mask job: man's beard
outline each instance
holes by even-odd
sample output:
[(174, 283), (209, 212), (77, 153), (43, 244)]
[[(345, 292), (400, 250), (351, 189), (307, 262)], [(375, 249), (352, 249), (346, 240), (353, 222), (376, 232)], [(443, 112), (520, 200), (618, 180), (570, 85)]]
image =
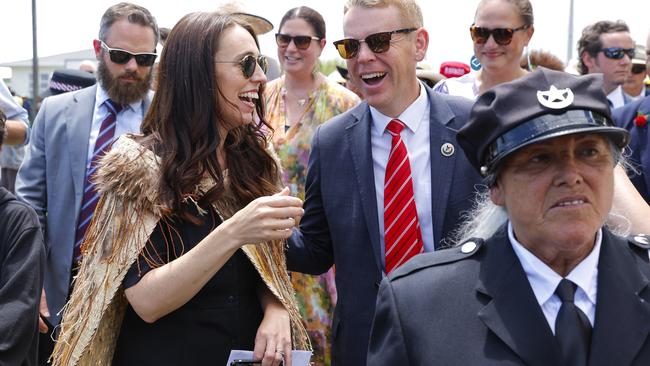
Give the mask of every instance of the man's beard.
[(136, 72), (126, 72), (119, 77), (128, 77), (137, 80), (132, 83), (121, 83), (118, 76), (117, 78), (113, 76), (106, 66), (105, 61), (101, 60), (98, 65), (98, 78), (102, 86), (107, 92), (110, 99), (115, 102), (122, 105), (127, 105), (142, 99), (145, 97), (150, 87), (152, 76), (151, 72), (148, 72), (144, 79), (140, 78)]

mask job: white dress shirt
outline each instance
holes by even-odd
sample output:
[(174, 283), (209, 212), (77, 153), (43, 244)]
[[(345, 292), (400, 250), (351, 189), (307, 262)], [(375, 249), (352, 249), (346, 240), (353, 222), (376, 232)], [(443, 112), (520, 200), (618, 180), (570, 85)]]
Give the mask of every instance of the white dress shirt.
[[(508, 226), (508, 233), (511, 244), (522, 266), (539, 304), (554, 335), (555, 333), (555, 323), (561, 304), (561, 299), (554, 293), (562, 278), (562, 277), (528, 250), (515, 238), (512, 226), (509, 221)], [(593, 327), (595, 318), (598, 279), (598, 263), (602, 239), (602, 230), (598, 230), (596, 235), (595, 244), (590, 254), (585, 258), (565, 277), (577, 285), (574, 301), (575, 305), (584, 312)]]
[[(429, 117), (430, 113), (430, 105), (426, 90), (420, 83), (420, 92), (418, 98), (402, 113), (397, 118), (406, 125), (401, 133), (401, 137), (407, 148), (414, 187), (414, 194), (418, 218), (423, 238), (424, 250), (429, 252), (434, 250), (431, 195), (430, 125)], [(372, 119), (371, 134), (371, 144), (375, 187), (381, 249), (385, 253), (384, 230), (384, 184), (386, 169), (392, 141), (392, 137), (386, 130), (387, 125), (393, 118), (384, 115), (374, 108), (370, 107)], [(382, 263), (385, 263), (385, 257), (382, 255)]]
[[(114, 137), (115, 139), (125, 133), (136, 133), (140, 132), (140, 126), (144, 115), (143, 104), (142, 100), (138, 100), (125, 107), (117, 116), (117, 123)], [(102, 86), (99, 83), (96, 91), (95, 106), (94, 104), (93, 119), (89, 139), (86, 170), (88, 168), (94, 152), (95, 142), (99, 133), (100, 128), (103, 121), (109, 114), (108, 107), (103, 103), (110, 98)]]
[(623, 106), (625, 105), (625, 99), (623, 90), (621, 86), (619, 86), (606, 96), (609, 101), (610, 101), (612, 110)]

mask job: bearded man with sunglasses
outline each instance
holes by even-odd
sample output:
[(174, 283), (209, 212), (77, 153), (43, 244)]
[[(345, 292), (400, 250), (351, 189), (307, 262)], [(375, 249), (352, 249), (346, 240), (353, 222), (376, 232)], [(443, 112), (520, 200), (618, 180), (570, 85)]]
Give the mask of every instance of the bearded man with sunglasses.
[(617, 108), (629, 103), (631, 99), (623, 92), (622, 87), (631, 69), (631, 64), (635, 51), (635, 44), (630, 34), (629, 29), (625, 22), (619, 20), (615, 22), (609, 21), (600, 21), (585, 27), (578, 42), (578, 48), (579, 62), (578, 66), (580, 74), (602, 73), (603, 77), (603, 87), (612, 108)]
[(370, 331), (378, 287), (382, 278), (418, 253), (436, 250), (460, 220), (460, 213), (471, 206), (475, 186), (480, 179), (456, 144), (456, 132), (466, 121), (471, 104), (469, 100), (435, 93), (417, 80), (416, 63), (424, 59), (428, 46), (429, 36), (423, 25), (421, 9), (414, 0), (395, 1), (349, 0), (344, 9), (344, 39), (333, 43), (346, 61), (350, 76), (366, 99), (357, 106), (319, 126), (314, 134), (306, 181), (305, 212), (298, 230), (290, 237), (287, 261), (290, 270), (312, 274), (322, 274), (334, 264), (338, 297), (332, 327), (332, 366), (365, 365)]
[[(151, 70), (156, 57), (155, 50), (159, 35), (156, 21), (146, 8), (127, 3), (119, 3), (107, 9), (100, 22), (99, 38), (93, 44), (98, 62), (98, 85), (45, 99), (33, 125), (30, 146), (18, 174), (16, 188), (18, 197), (32, 206), (37, 212), (46, 237), (47, 258), (44, 291), (41, 304), (41, 332), (48, 331), (45, 321), (56, 326), (60, 320), (59, 312), (65, 303), (69, 292), (73, 273), (81, 260), (80, 245), (99, 197), (90, 182), (97, 159), (109, 149), (112, 141), (124, 133), (138, 132), (152, 96), (150, 92)], [(50, 353), (46, 350), (39, 361), (44, 363)]]

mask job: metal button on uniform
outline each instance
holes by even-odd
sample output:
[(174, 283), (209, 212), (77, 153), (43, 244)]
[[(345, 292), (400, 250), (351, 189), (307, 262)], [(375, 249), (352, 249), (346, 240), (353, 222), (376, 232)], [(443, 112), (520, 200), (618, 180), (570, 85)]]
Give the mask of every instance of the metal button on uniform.
[(641, 244), (650, 244), (650, 242), (647, 237), (638, 235), (640, 236), (634, 236), (634, 240)]
[(461, 252), (465, 254), (471, 253), (472, 252), (476, 249), (477, 245), (476, 243), (472, 241), (468, 241), (461, 246)]
[(443, 156), (448, 157), (454, 154), (455, 150), (455, 148), (453, 144), (449, 143), (445, 143), (441, 146), (441, 150), (440, 150)]
[(228, 301), (229, 303), (233, 303), (234, 302), (236, 297), (234, 295), (230, 295), (229, 297), (228, 295)]

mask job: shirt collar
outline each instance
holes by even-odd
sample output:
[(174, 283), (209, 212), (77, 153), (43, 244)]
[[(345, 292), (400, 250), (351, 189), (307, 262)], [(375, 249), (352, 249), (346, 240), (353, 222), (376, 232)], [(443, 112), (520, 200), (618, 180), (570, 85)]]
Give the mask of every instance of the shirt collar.
[[(96, 105), (99, 106), (103, 106), (105, 102), (109, 99), (108, 93), (107, 92), (100, 83), (96, 84), (98, 85), (96, 93)], [(134, 111), (138, 111), (142, 103), (142, 99), (135, 101), (126, 106), (125, 107), (125, 108), (129, 108)]]
[[(419, 85), (420, 89), (419, 94), (415, 101), (404, 110), (397, 118), (404, 123), (409, 130), (415, 133), (421, 124), (423, 115), (429, 107), (428, 96), (426, 90), (420, 82)], [(370, 105), (370, 110), (372, 118), (373, 126), (380, 135), (384, 133), (388, 124), (393, 118), (385, 115)]]
[[(529, 251), (515, 238), (511, 222), (508, 222), (508, 234), (510, 242), (527, 276), (537, 300), (540, 305), (548, 301), (554, 293), (562, 277), (554, 271), (545, 263)], [(599, 229), (596, 234), (595, 244), (590, 254), (579, 263), (566, 277), (573, 282), (586, 293), (592, 304), (596, 304), (597, 285), (596, 276), (602, 238), (602, 229)]]

